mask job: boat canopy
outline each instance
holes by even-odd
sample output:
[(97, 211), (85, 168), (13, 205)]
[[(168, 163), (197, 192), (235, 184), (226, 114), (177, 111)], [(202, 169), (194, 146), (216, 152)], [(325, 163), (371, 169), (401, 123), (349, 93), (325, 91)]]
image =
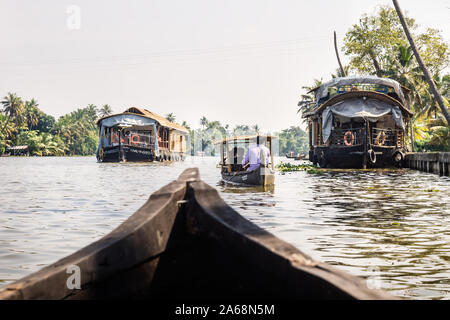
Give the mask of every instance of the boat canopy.
[(405, 104), (405, 99), (402, 87), (397, 81), (391, 79), (385, 78), (381, 78), (374, 76), (349, 76), (345, 77), (335, 78), (330, 81), (323, 84), (317, 89), (316, 94), (316, 107), (318, 107), (321, 99), (326, 98), (329, 92), (329, 88), (336, 87), (341, 87), (346, 86), (367, 84), (387, 86), (393, 88), (394, 91), (401, 100), (402, 103)]
[(323, 141), (328, 141), (333, 127), (333, 118), (336, 117), (340, 122), (344, 123), (359, 119), (373, 122), (377, 122), (379, 118), (389, 114), (391, 114), (397, 126), (405, 129), (402, 113), (399, 107), (377, 99), (367, 99), (363, 97), (348, 99), (340, 101), (333, 105), (326, 107), (322, 114), (322, 127)]
[(255, 143), (258, 136), (264, 140), (273, 140), (278, 138), (274, 136), (262, 135), (252, 135), (250, 136), (240, 136), (230, 137), (225, 139), (219, 140), (214, 142), (214, 144), (229, 143), (239, 143), (245, 141), (255, 141)]
[(117, 126), (121, 127), (140, 126), (149, 126), (155, 124), (155, 120), (135, 114), (130, 114), (124, 113), (105, 118), (100, 122), (102, 127), (113, 127)]
[[(169, 121), (165, 118), (148, 110), (143, 108), (132, 107), (119, 114), (111, 115), (100, 119), (96, 122), (99, 127), (103, 126), (110, 127), (116, 125), (120, 125), (121, 121), (123, 121), (124, 126), (132, 126), (136, 125), (140, 126), (142, 122), (142, 125), (148, 125), (153, 124), (156, 122), (162, 126), (182, 132), (186, 134), (189, 133), (188, 129), (182, 126), (175, 123)], [(108, 124), (112, 124), (111, 126)]]

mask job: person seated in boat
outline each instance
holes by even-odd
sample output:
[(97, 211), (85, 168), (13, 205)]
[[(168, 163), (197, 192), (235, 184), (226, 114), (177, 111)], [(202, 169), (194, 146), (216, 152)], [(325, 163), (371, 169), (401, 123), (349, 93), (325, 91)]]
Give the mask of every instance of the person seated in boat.
[(264, 165), (268, 164), (270, 155), (270, 151), (264, 144), (260, 144), (261, 137), (259, 135), (257, 138), (257, 142), (256, 146), (250, 147), (245, 155), (245, 156), (242, 162), (242, 165), (244, 168), (248, 166), (247, 171), (251, 171), (256, 169), (260, 167), (261, 163), (261, 159), (263, 161), (263, 165)]

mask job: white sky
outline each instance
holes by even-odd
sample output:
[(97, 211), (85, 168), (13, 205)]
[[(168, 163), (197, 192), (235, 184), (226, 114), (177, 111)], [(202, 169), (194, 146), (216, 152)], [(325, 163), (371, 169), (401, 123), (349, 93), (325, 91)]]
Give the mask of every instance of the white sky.
[[(0, 8), (0, 97), (5, 96), (7, 92), (15, 92), (26, 99), (37, 98), (42, 110), (56, 117), (92, 103), (97, 105), (110, 104), (117, 113), (131, 106), (140, 106), (162, 115), (173, 111), (179, 122), (186, 120), (192, 127), (199, 127), (199, 120), (202, 116), (230, 124), (257, 124), (266, 131), (276, 131), (301, 123), (300, 116), (296, 114), (302, 86), (311, 84), (314, 78), (328, 79), (337, 67), (333, 44), (333, 30), (337, 30), (340, 46), (345, 32), (365, 13), (374, 13), (376, 5), (392, 3), (388, 0), (320, 0), (286, 1), (243, 0), (81, 1), (49, 1), (1, 0)], [(446, 0), (400, 0), (401, 7), (421, 25), (441, 29), (448, 42), (450, 38), (450, 3)], [(67, 25), (68, 16), (67, 9), (71, 4), (81, 8), (80, 30), (70, 30)]]

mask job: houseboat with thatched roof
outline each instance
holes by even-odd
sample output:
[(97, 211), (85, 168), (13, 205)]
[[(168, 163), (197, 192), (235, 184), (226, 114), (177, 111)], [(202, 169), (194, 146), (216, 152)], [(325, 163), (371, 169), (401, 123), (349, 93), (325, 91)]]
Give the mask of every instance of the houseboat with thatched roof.
[(119, 114), (110, 115), (102, 118), (97, 121), (99, 129), (99, 142), (97, 154), (98, 161), (103, 162), (149, 161), (180, 160), (184, 159), (186, 151), (188, 131), (185, 127), (169, 121), (165, 118), (146, 109), (140, 108), (132, 107)]
[(383, 167), (395, 165), (402, 165), (406, 153), (410, 151), (409, 143), (413, 144), (412, 137), (412, 120), (413, 113), (409, 110), (405, 96), (409, 91), (396, 81), (389, 79), (370, 76), (360, 77), (350, 77), (336, 78), (312, 90), (315, 95), (314, 105), (311, 111), (303, 113), (303, 117), (307, 119), (308, 125), (310, 150), (309, 155), (310, 161), (324, 168), (354, 168)]

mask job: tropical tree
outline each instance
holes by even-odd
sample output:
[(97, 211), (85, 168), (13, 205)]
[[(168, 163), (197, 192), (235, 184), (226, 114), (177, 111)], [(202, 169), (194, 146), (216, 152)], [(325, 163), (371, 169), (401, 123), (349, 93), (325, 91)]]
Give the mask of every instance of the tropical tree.
[(209, 121), (208, 120), (204, 115), (200, 120), (200, 125), (201, 123), (202, 128), (205, 128), (207, 125)]
[[(394, 57), (398, 55), (398, 46), (408, 44), (408, 40), (403, 30), (403, 27), (395, 9), (388, 6), (380, 6), (375, 14), (370, 16), (365, 14), (361, 17), (358, 24), (354, 24), (346, 34), (344, 40), (343, 49), (345, 53), (350, 59), (349, 65), (351, 70), (361, 74), (371, 74), (385, 77), (385, 73)], [(415, 35), (417, 46), (427, 65), (433, 74), (444, 68), (448, 65), (449, 57), (448, 45), (445, 41), (441, 31), (432, 28), (428, 28), (418, 33), (419, 27), (413, 18), (404, 17), (406, 23), (409, 28)], [(413, 62), (418, 66), (416, 61)]]
[(299, 103), (298, 104), (299, 109), (298, 109), (297, 113), (301, 113), (303, 114), (309, 112), (313, 109), (314, 109), (315, 103), (315, 91), (313, 91), (322, 85), (322, 79), (318, 80), (319, 79), (314, 79), (313, 85), (309, 86), (302, 86), (302, 88), (305, 92), (305, 93), (301, 95), (301, 99)]
[(190, 130), (191, 129), (189, 124), (185, 121), (183, 121), (181, 125), (187, 129)]
[(38, 107), (39, 105), (35, 99), (34, 98), (29, 101), (25, 101), (24, 110), (26, 122), (28, 129), (31, 130), (36, 129), (37, 126), (39, 122), (41, 112), (39, 108)]
[(172, 113), (170, 113), (166, 115), (165, 118), (170, 122), (175, 122), (176, 118), (176, 116)]
[(113, 114), (113, 111), (110, 105), (106, 104), (100, 108), (98, 112), (99, 118), (107, 117), (108, 116)]
[(253, 133), (248, 125), (236, 125), (232, 131), (232, 134), (235, 136), (239, 136), (253, 134)]
[(13, 119), (18, 122), (22, 122), (22, 118), (24, 111), (24, 105), (23, 100), (14, 93), (8, 93), (4, 98), (2, 102), (1, 102), (3, 106), (3, 111), (7, 117), (2, 129), (3, 133), (4, 132), (10, 120)]
[[(418, 48), (414, 40), (409, 27), (406, 21), (406, 19), (401, 9), (400, 8), (397, 0), (392, 0), (399, 18), (406, 36), (411, 46), (413, 52), (426, 80), (429, 85), (434, 97), (438, 103), (445, 118), (449, 127), (450, 127), (450, 114), (444, 101), (436, 86), (435, 82), (433, 80), (433, 76), (425, 62), (422, 58)], [(447, 52), (447, 56), (440, 61), (444, 62), (448, 62), (448, 54)], [(448, 45), (444, 51), (444, 52), (448, 51)]]
[(283, 154), (291, 152), (300, 153), (306, 153), (308, 150), (308, 137), (305, 131), (298, 127), (293, 126), (288, 129), (283, 130), (282, 132), (278, 134), (279, 141), (280, 153)]

